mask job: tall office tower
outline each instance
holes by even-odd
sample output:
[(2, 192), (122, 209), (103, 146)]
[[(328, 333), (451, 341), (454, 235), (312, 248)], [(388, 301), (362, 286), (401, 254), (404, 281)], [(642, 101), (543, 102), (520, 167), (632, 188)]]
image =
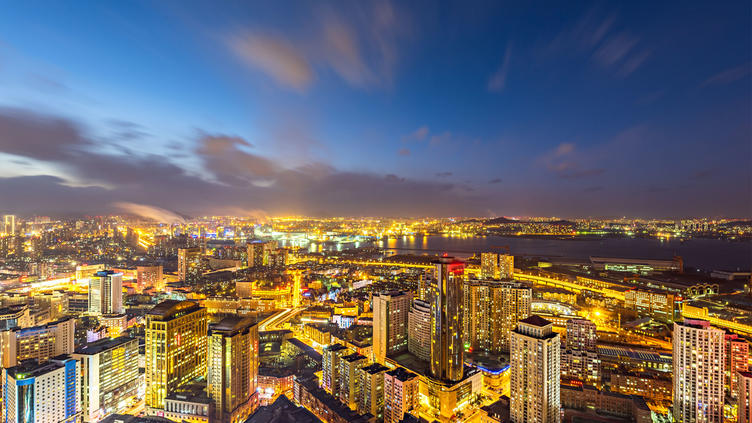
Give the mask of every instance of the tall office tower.
[(742, 423), (748, 423), (752, 422), (752, 372), (746, 371), (737, 372), (737, 383), (735, 387), (737, 402), (737, 422)]
[(133, 338), (120, 337), (112, 339), (106, 338), (89, 344), (76, 350), (72, 357), (78, 361), (81, 377), (81, 388), (86, 394), (82, 396), (83, 422), (96, 422), (111, 414), (121, 414), (125, 412), (134, 399), (138, 398), (140, 385), (138, 340)]
[(178, 275), (182, 281), (191, 282), (197, 281), (201, 276), (203, 269), (202, 259), (203, 260), (202, 248), (198, 247), (194, 247), (192, 248), (182, 248), (178, 249)]
[(748, 371), (749, 350), (749, 343), (744, 339), (740, 338), (735, 334), (725, 334), (725, 349), (726, 353), (725, 358), (725, 388), (733, 398), (736, 396), (735, 386), (737, 386), (738, 372), (744, 372)]
[(464, 370), (463, 321), (463, 305), (462, 284), (464, 269), (464, 263), (451, 257), (443, 257), (435, 262), (436, 268), (436, 278), (432, 287), (431, 320), (431, 373), (437, 379), (447, 381), (458, 381), (462, 379)]
[(323, 349), (322, 358), (322, 388), (334, 396), (339, 398), (339, 381), (340, 383), (339, 372), (340, 360), (342, 356), (352, 353), (344, 345), (336, 343), (328, 346)]
[(574, 351), (596, 351), (598, 337), (597, 336), (596, 324), (586, 319), (569, 319), (566, 324), (566, 349)]
[(7, 235), (15, 235), (16, 233), (16, 216), (14, 215), (4, 215), (3, 218), (4, 227), (3, 233)]
[(379, 294), (373, 297), (373, 344), (374, 358), (376, 362), (385, 364), (387, 355), (406, 350), (408, 346), (408, 314), (413, 294), (400, 291), (393, 291)]
[(685, 319), (682, 323), (674, 322), (673, 343), (673, 412), (675, 421), (683, 423), (690, 422), (698, 422), (719, 423), (723, 421), (724, 392), (724, 355), (725, 349), (724, 332), (710, 326), (709, 322), (703, 320)]
[(15, 328), (11, 330), (0, 332), (0, 339), (2, 347), (2, 367), (6, 368), (18, 365), (21, 361), (33, 359), (41, 363), (56, 356), (73, 353), (75, 346), (75, 318), (69, 318), (30, 328)]
[(4, 373), (4, 406), (5, 422), (22, 423), (38, 422), (43, 423), (70, 423), (79, 422), (81, 415), (81, 411), (79, 399), (81, 395), (81, 388), (78, 383), (79, 368), (76, 360), (68, 356), (61, 356), (42, 364), (27, 362), (7, 369)]
[(380, 420), (383, 418), (384, 400), (384, 374), (390, 369), (378, 363), (374, 363), (368, 366), (360, 368), (358, 372), (360, 389), (359, 393), (358, 410), (359, 414), (370, 414)]
[(507, 254), (501, 254), (491, 252), (481, 253), (481, 279), (512, 279), (514, 268), (514, 256)]
[(164, 291), (165, 287), (163, 272), (163, 265), (155, 265), (153, 266), (137, 266), (137, 285), (140, 292), (152, 288), (158, 292)]
[(116, 314), (120, 314), (124, 313), (123, 303), (122, 274), (111, 270), (104, 270), (98, 272), (89, 279), (89, 313), (96, 315)]
[(431, 307), (430, 303), (415, 299), (408, 314), (408, 351), (420, 359), (427, 362), (431, 359)]
[(267, 241), (263, 243), (263, 266), (274, 266), (274, 261), (273, 254), (278, 247), (278, 242), (274, 240), (270, 240), (272, 241)]
[(254, 241), (247, 244), (247, 266), (250, 268), (259, 267), (263, 267), (264, 251), (264, 243), (260, 241)]
[(463, 337), (472, 349), (497, 353), (509, 351), (509, 339), (511, 331), (516, 328), (518, 321), (528, 317), (530, 313), (532, 294), (531, 288), (517, 282), (490, 280), (480, 281), (474, 280), (465, 282), (463, 291), (464, 315)]
[(384, 374), (384, 423), (397, 423), (401, 421), (406, 413), (416, 408), (418, 404), (419, 390), (419, 379), (417, 375), (407, 371), (403, 367), (398, 367)]
[(215, 415), (214, 422), (231, 423), (244, 421), (255, 409), (258, 403), (258, 395), (256, 391), (258, 384), (259, 351), (258, 346), (258, 327), (254, 318), (233, 316), (223, 318), (218, 324), (209, 326), (208, 345), (208, 358), (207, 391), (209, 397), (214, 401)]
[(356, 411), (358, 402), (360, 389), (358, 370), (368, 364), (366, 357), (357, 353), (353, 354), (342, 356), (339, 361), (339, 368), (338, 372), (339, 380), (338, 385), (340, 401), (351, 409)]
[(302, 297), (302, 288), (303, 270), (296, 269), (291, 271), (293, 280), (293, 284), (291, 292), (292, 300), (292, 307), (298, 307), (301, 305)]
[(187, 301), (167, 300), (154, 307), (146, 314), (145, 333), (146, 348), (145, 353), (146, 368), (145, 375), (146, 385), (145, 400), (147, 411), (154, 412), (164, 408), (166, 397), (195, 378), (206, 376), (207, 366), (207, 314), (205, 309), (193, 302)]
[(561, 405), (560, 394), (560, 353), (561, 345), (559, 335), (552, 330), (552, 323), (535, 314), (525, 319), (519, 321), (517, 327), (511, 335), (510, 365), (511, 369), (510, 386), (510, 414), (512, 423), (558, 423), (561, 419), (560, 409)]

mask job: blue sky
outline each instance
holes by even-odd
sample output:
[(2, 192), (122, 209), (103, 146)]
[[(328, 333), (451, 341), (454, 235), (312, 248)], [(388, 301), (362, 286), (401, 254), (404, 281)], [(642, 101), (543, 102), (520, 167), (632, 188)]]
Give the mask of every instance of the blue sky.
[(499, 2), (140, 2), (122, 2), (26, 2), (7, 5), (0, 17), (0, 164), (0, 209), (22, 213), (116, 212), (133, 203), (170, 209), (182, 213), (296, 213), (334, 215), (401, 215), (716, 216), (750, 216), (752, 152), (750, 146), (750, 2), (509, 3)]

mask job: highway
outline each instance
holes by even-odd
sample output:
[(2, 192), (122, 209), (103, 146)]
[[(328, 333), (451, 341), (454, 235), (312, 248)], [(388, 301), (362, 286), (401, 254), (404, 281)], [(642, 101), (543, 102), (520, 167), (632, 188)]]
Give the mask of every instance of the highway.
[(283, 329), (283, 325), (288, 321), (297, 315), (297, 314), (305, 309), (305, 307), (300, 307), (296, 308), (289, 308), (282, 310), (263, 320), (259, 325), (259, 331), (269, 331)]

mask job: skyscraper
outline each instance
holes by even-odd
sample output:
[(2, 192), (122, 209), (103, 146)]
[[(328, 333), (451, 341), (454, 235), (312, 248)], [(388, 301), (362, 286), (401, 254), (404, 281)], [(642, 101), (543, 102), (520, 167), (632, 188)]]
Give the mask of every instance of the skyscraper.
[(6, 368), (18, 365), (22, 361), (32, 359), (42, 362), (60, 355), (73, 353), (75, 345), (75, 318), (67, 318), (40, 326), (25, 328), (18, 327), (10, 330), (0, 332), (0, 343), (2, 347), (2, 367)]
[(459, 381), (463, 376), (464, 353), (463, 344), (463, 307), (462, 284), (464, 269), (464, 263), (451, 257), (443, 257), (436, 262), (436, 278), (432, 287), (431, 320), (431, 363), (430, 367), (432, 375), (439, 380), (452, 381)]
[(80, 402), (81, 388), (78, 382), (79, 369), (77, 361), (69, 356), (60, 356), (41, 365), (33, 362), (28, 362), (7, 369), (4, 373), (4, 392), (5, 422), (21, 423), (44, 422), (73, 423), (79, 421), (81, 413)]
[(594, 323), (586, 319), (569, 319), (566, 324), (566, 347), (568, 350), (579, 351), (595, 351), (597, 344), (597, 327)]
[(481, 278), (486, 279), (512, 279), (514, 268), (514, 256), (507, 254), (501, 254), (490, 252), (481, 253)]
[(407, 371), (400, 366), (395, 369), (384, 373), (384, 423), (397, 423), (401, 421), (406, 413), (416, 408), (418, 404), (419, 379), (417, 375)]
[(724, 332), (710, 326), (709, 322), (703, 320), (685, 319), (680, 323), (674, 322), (673, 343), (673, 412), (675, 421), (683, 423), (688, 422), (698, 422), (719, 423), (723, 421), (724, 392), (724, 367), (725, 351)]
[(207, 311), (194, 302), (188, 301), (166, 300), (153, 308), (146, 314), (145, 333), (146, 350), (145, 354), (146, 368), (145, 374), (146, 384), (145, 400), (148, 412), (152, 413), (164, 408), (165, 398), (179, 388), (197, 377), (206, 375), (207, 367)]
[(510, 415), (512, 423), (557, 423), (561, 421), (560, 376), (560, 353), (561, 345), (559, 335), (552, 330), (552, 323), (535, 314), (525, 319), (519, 321), (516, 329), (511, 333), (510, 365), (511, 369), (510, 384)]
[(352, 353), (344, 345), (336, 343), (328, 346), (323, 349), (322, 356), (322, 386), (324, 389), (335, 397), (339, 397), (339, 385), (340, 381), (339, 372), (340, 360), (342, 356)]
[(201, 276), (203, 269), (203, 258), (202, 249), (199, 247), (195, 247), (191, 248), (182, 248), (178, 249), (178, 275), (182, 281), (191, 282), (197, 281)]
[(78, 361), (81, 374), (82, 389), (86, 394), (82, 396), (83, 422), (89, 422), (99, 421), (110, 414), (123, 413), (130, 405), (132, 400), (138, 397), (139, 384), (138, 339), (120, 337), (114, 339), (106, 338), (87, 345), (77, 350), (72, 357)]
[(418, 358), (427, 362), (431, 359), (431, 307), (430, 303), (416, 299), (412, 303), (411, 308), (408, 314), (408, 351)]
[(752, 372), (746, 371), (737, 372), (737, 383), (735, 387), (737, 402), (737, 423), (748, 423), (752, 422)]
[(156, 265), (154, 266), (137, 266), (137, 284), (140, 291), (151, 288), (155, 289), (158, 292), (164, 291), (165, 286), (163, 272), (163, 265)]
[(258, 328), (254, 319), (249, 317), (230, 316), (223, 319), (218, 323), (209, 327), (208, 344), (207, 394), (214, 401), (215, 423), (234, 423), (244, 421), (254, 410), (258, 403), (258, 395), (256, 391), (258, 384), (258, 341)]
[(16, 235), (16, 215), (3, 215), (3, 233), (7, 235)]
[(497, 353), (509, 351), (509, 339), (511, 331), (516, 328), (518, 320), (526, 318), (530, 315), (532, 292), (531, 288), (518, 282), (491, 280), (477, 281), (479, 280), (465, 281), (463, 290), (464, 302), (464, 340), (474, 350), (480, 350)]
[(339, 361), (338, 380), (339, 397), (340, 401), (351, 409), (356, 410), (358, 405), (358, 401), (360, 396), (360, 383), (358, 370), (368, 364), (366, 357), (357, 353), (353, 353), (342, 357)]
[(124, 313), (123, 303), (122, 276), (124, 274), (110, 270), (104, 270), (98, 272), (89, 279), (89, 313), (95, 315), (118, 314)]
[(406, 350), (408, 346), (408, 314), (412, 298), (410, 293), (398, 291), (391, 291), (373, 297), (373, 348), (375, 361), (382, 364), (386, 363), (386, 355)]
[(749, 345), (747, 341), (735, 334), (726, 334), (725, 337), (725, 388), (733, 398), (736, 396), (736, 388), (738, 376), (738, 372), (744, 372), (748, 371), (749, 349)]
[(358, 372), (359, 380), (359, 389), (358, 412), (361, 414), (370, 414), (379, 419), (383, 419), (384, 395), (384, 374), (390, 369), (378, 363), (374, 363), (368, 366), (360, 368)]

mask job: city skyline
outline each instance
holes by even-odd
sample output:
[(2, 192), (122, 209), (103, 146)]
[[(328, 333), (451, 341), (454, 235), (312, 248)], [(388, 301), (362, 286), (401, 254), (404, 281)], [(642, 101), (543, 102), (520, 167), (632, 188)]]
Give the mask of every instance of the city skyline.
[(0, 17), (0, 212), (23, 215), (141, 214), (158, 208), (182, 215), (436, 216), (689, 217), (751, 217), (752, 167), (750, 163), (750, 6), (747, 2), (603, 5), (598, 3), (541, 7), (479, 3), (466, 8), (456, 4), (365, 2), (346, 4), (295, 2), (288, 5), (191, 2), (138, 2), (114, 4), (80, 2), (72, 4), (16, 4)]

